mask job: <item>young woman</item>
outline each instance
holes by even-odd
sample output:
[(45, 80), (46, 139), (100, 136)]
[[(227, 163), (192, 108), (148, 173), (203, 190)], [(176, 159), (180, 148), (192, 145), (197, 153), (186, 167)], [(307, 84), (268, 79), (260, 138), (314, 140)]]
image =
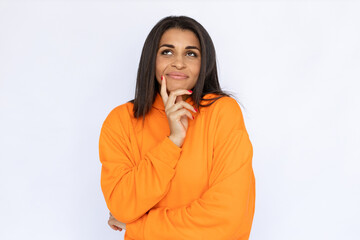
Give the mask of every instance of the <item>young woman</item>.
[(253, 218), (255, 202), (255, 181), (252, 166), (252, 146), (244, 122), (241, 110), (237, 102), (221, 90), (218, 80), (215, 51), (212, 41), (206, 30), (196, 20), (183, 16), (177, 17), (171, 16), (163, 19), (155, 25), (145, 41), (138, 70), (135, 99), (117, 107), (111, 111), (104, 122), (101, 130), (99, 147), (102, 166), (101, 179), (102, 190), (110, 213), (109, 225), (115, 230), (126, 229), (125, 239), (173, 239), (207, 239), (241, 240), (249, 238)]

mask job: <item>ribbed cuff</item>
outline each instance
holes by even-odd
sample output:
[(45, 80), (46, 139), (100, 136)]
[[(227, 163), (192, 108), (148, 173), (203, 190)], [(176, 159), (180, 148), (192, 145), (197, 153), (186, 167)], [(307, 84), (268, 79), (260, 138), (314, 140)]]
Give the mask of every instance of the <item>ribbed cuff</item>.
[(183, 148), (180, 148), (167, 137), (165, 137), (161, 143), (151, 150), (150, 150), (148, 154), (149, 154), (163, 162), (169, 165), (170, 167), (175, 168), (176, 165), (180, 156), (182, 149)]

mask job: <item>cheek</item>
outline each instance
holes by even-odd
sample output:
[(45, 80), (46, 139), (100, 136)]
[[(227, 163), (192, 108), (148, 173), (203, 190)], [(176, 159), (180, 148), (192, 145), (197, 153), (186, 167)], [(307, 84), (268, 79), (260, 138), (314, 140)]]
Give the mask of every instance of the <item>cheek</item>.
[(197, 62), (199, 63), (194, 64), (192, 70), (192, 71), (194, 74), (194, 75), (198, 76), (200, 72), (201, 64), (201, 62)]
[(166, 61), (162, 60), (161, 58), (157, 58), (156, 63), (156, 74), (160, 76), (162, 74), (166, 67), (167, 66)]
[(161, 64), (162, 66), (161, 59), (160, 61), (157, 57), (155, 65), (155, 72), (156, 78), (159, 84), (161, 84), (161, 79), (162, 69)]

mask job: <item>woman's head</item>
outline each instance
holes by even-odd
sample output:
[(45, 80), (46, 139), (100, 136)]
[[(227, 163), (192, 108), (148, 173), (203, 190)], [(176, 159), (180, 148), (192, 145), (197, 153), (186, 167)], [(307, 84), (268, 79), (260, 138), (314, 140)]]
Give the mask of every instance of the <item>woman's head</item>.
[(193, 89), (198, 79), (201, 67), (201, 49), (199, 41), (196, 35), (192, 31), (175, 28), (170, 28), (164, 32), (160, 40), (156, 58), (155, 76), (159, 84), (161, 84), (161, 76), (166, 77), (166, 84), (168, 92), (178, 89), (186, 89), (188, 90)]
[[(137, 77), (136, 89), (134, 103), (134, 117), (145, 116), (150, 109), (160, 88), (161, 75), (166, 75), (168, 92), (179, 88), (191, 89), (193, 91), (192, 98), (197, 107), (201, 106), (200, 102), (203, 96), (208, 93), (216, 93), (222, 95), (227, 95), (222, 92), (219, 84), (217, 72), (215, 50), (213, 43), (209, 35), (202, 25), (193, 19), (185, 16), (169, 16), (159, 21), (150, 32), (145, 41), (140, 60)], [(175, 78), (180, 78), (184, 77), (183, 81)]]

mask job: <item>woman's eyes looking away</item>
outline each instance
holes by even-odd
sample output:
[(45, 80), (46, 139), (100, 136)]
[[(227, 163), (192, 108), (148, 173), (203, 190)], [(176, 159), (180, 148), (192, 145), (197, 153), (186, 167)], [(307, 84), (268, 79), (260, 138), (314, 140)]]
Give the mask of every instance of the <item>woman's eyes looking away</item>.
[[(171, 50), (163, 50), (162, 52), (161, 50), (161, 55), (165, 55), (169, 56), (173, 55), (173, 51)], [(187, 53), (186, 51), (186, 56), (195, 57), (199, 56), (194, 52), (192, 51), (188, 51)]]

